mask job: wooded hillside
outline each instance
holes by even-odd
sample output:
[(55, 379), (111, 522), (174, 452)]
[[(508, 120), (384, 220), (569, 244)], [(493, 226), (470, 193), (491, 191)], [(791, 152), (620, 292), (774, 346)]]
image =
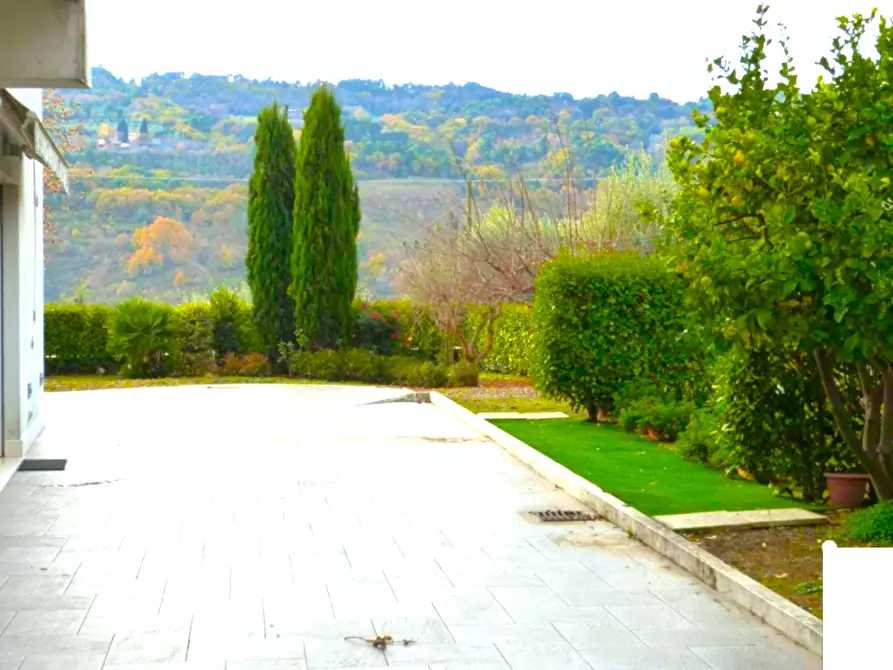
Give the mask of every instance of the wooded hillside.
[[(58, 92), (73, 112), (61, 125), (79, 128), (78, 148), (68, 156), (74, 166), (73, 195), (63, 201), (50, 196), (55, 213), (46, 284), (47, 300), (81, 297), (111, 303), (132, 294), (177, 301), (188, 291), (206, 291), (222, 282), (240, 283), (245, 275), (247, 179), (251, 169), (257, 112), (275, 99), (287, 106), (296, 135), (300, 135), (303, 111), (315, 86), (232, 77), (171, 74), (146, 76), (139, 84), (120, 79), (103, 68), (94, 69), (92, 90)], [(359, 245), (362, 286), (376, 296), (398, 293), (391, 271), (405, 241), (413, 241), (416, 231), (464, 206), (463, 172), (496, 189), (499, 180), (522, 174), (544, 189), (556, 189), (567, 176), (568, 157), (572, 158), (573, 178), (585, 186), (621, 162), (628, 150), (657, 150), (669, 136), (697, 134), (690, 113), (708, 102), (679, 104), (653, 94), (645, 101), (613, 94), (578, 100), (567, 94), (525, 96), (501, 92), (476, 84), (433, 86), (411, 84), (389, 87), (380, 82), (352, 80), (334, 86), (345, 122), (346, 143), (360, 187), (363, 215)]]

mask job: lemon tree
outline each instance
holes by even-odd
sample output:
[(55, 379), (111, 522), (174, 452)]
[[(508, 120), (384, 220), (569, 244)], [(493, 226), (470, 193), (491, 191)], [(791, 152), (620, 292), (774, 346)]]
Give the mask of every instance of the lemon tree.
[[(743, 38), (741, 63), (736, 67), (719, 58), (710, 65), (719, 80), (709, 93), (715, 114), (694, 117), (706, 134), (702, 142), (683, 137), (673, 141), (667, 160), (681, 189), (668, 222), (669, 249), (678, 270), (687, 278), (693, 303), (715, 322), (718, 331), (737, 346), (749, 348), (793, 343), (815, 358), (829, 406), (841, 435), (871, 478), (881, 499), (893, 498), (893, 167), (893, 24), (874, 15), (838, 19), (840, 30), (828, 57), (819, 60), (826, 72), (812, 91), (802, 91), (784, 39), (780, 42), (781, 67), (770, 81), (767, 71), (766, 7), (759, 7), (753, 33)], [(858, 376), (864, 412), (856, 416), (839, 397), (841, 374)], [(877, 20), (876, 54), (864, 47), (866, 29)]]

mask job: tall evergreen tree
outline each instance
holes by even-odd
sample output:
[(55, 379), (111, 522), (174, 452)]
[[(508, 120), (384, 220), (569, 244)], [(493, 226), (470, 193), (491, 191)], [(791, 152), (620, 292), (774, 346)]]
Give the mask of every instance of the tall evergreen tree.
[(352, 175), (349, 159), (344, 147), (344, 132), (341, 121), (341, 112), (330, 86), (324, 85), (316, 90), (304, 115), (304, 124), (297, 152), (295, 190), (292, 272), (293, 276), (292, 293), (295, 300), (295, 319), (301, 344), (311, 348), (332, 348), (346, 343), (350, 333), (353, 300), (357, 282), (356, 238), (359, 231), (360, 209), (358, 190)]
[(128, 125), (125, 118), (121, 116), (118, 121), (117, 126), (117, 133), (118, 141), (123, 144), (129, 142), (129, 130)]
[(253, 316), (259, 333), (272, 358), (279, 344), (293, 341), (295, 332), (294, 303), (290, 295), (296, 144), (292, 127), (288, 120), (286, 108), (275, 103), (259, 113), (255, 138), (256, 150), (252, 175), (249, 181), (247, 274), (253, 302)]

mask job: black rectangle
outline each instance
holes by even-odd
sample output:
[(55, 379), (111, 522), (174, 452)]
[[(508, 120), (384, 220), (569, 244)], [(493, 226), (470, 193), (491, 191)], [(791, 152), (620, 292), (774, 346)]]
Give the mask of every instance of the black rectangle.
[(61, 471), (65, 470), (67, 463), (67, 459), (24, 459), (18, 468), (18, 471)]
[(823, 553), (823, 606), (825, 613), (825, 668), (868, 668), (893, 667), (893, 654), (888, 646), (891, 629), (888, 613), (893, 597), (893, 551), (831, 551)]

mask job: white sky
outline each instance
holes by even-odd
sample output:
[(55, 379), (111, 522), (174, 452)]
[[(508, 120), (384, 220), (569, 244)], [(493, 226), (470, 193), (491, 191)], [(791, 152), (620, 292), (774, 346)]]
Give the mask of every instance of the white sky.
[[(468, 0), (158, 0), (88, 0), (89, 61), (128, 79), (156, 72), (240, 74), (251, 78), (306, 82), (355, 78), (383, 80), (387, 83), (460, 84), (470, 81), (502, 90), (528, 94), (566, 92), (581, 97), (613, 92), (643, 97), (653, 92), (678, 101), (699, 99), (711, 85), (704, 61), (721, 55), (736, 59), (742, 34), (751, 30), (757, 0)], [(868, 13), (876, 5), (885, 16), (893, 16), (893, 0), (770, 0), (770, 23), (786, 22), (801, 83), (813, 82), (819, 70), (813, 63), (827, 53), (839, 14)]]

